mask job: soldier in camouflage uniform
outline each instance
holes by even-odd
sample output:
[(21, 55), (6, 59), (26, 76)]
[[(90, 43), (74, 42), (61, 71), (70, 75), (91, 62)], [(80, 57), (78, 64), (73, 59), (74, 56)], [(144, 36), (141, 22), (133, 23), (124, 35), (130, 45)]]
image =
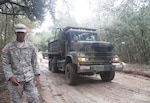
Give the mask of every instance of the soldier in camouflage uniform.
[(36, 85), (37, 86), (39, 82), (39, 74), (40, 76), (39, 66), (37, 60), (37, 56), (34, 45), (31, 43), (25, 40), (26, 31), (26, 26), (23, 24), (16, 24), (15, 27), (16, 40), (9, 43), (2, 49), (3, 55), (2, 57), (3, 69), (5, 76), (5, 77), (8, 82), (8, 88), (11, 100), (15, 103), (22, 103), (23, 96), (23, 92), (25, 94), (27, 99), (28, 103), (39, 103), (38, 93)]

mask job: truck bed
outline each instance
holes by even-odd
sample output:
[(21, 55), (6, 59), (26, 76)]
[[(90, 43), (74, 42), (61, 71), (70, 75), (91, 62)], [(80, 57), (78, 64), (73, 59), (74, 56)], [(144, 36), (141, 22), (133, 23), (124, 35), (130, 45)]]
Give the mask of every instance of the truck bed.
[(59, 44), (58, 40), (54, 40), (54, 41), (48, 43), (48, 53), (51, 54), (58, 54), (59, 52)]

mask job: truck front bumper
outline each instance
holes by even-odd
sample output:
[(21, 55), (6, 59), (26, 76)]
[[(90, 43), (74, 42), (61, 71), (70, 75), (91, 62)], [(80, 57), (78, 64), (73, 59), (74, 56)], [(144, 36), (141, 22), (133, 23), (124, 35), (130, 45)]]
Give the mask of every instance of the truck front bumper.
[(91, 65), (89, 66), (85, 65), (87, 66), (83, 65), (78, 66), (78, 71), (76, 72), (81, 73), (86, 73), (87, 71), (87, 73), (91, 72), (95, 73), (96, 71), (96, 73), (104, 71), (119, 71), (123, 70), (123, 64), (121, 63), (111, 63), (113, 64), (105, 65)]

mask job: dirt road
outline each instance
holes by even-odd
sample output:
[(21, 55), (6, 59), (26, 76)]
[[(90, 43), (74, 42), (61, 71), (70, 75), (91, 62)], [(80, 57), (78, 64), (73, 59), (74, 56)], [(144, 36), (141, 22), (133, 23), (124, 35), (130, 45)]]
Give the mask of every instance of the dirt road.
[(102, 82), (99, 76), (100, 75), (88, 76), (82, 76), (79, 78), (78, 85), (74, 86), (68, 86), (65, 79), (65, 75), (62, 73), (56, 74), (58, 73), (52, 73), (48, 70), (47, 63), (43, 62), (41, 66), (41, 72), (42, 72), (40, 80), (41, 80), (40, 89), (40, 95), (43, 99), (43, 103), (150, 103), (150, 78), (143, 77), (141, 76), (128, 74), (122, 73), (117, 72), (115, 78), (112, 82)]

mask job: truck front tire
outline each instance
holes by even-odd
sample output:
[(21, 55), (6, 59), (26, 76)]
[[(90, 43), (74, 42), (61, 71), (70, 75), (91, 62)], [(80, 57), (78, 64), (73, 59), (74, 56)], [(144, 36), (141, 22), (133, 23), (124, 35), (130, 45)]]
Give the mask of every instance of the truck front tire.
[(115, 71), (104, 71), (100, 73), (100, 76), (103, 82), (104, 81), (109, 82), (114, 79), (115, 73)]
[(67, 81), (68, 84), (71, 85), (75, 85), (77, 82), (78, 75), (77, 74), (76, 65), (72, 63), (68, 63), (70, 64), (67, 64), (65, 70), (65, 74)]

